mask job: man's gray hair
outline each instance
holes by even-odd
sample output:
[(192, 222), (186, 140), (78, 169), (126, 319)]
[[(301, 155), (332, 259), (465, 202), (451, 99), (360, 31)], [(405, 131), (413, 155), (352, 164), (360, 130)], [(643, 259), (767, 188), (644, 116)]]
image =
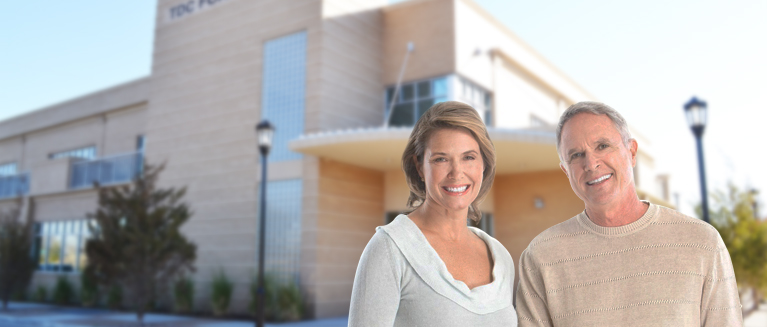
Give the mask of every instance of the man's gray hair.
[(562, 130), (566, 122), (578, 114), (583, 113), (589, 113), (597, 115), (606, 115), (614, 123), (616, 128), (621, 135), (624, 145), (628, 146), (629, 142), (632, 138), (627, 124), (624, 118), (620, 114), (620, 113), (611, 107), (599, 102), (584, 101), (574, 104), (567, 109), (565, 111), (561, 116), (558, 124), (556, 130), (557, 141), (556, 145), (558, 154), (561, 161), (562, 159), (560, 152), (561, 136)]

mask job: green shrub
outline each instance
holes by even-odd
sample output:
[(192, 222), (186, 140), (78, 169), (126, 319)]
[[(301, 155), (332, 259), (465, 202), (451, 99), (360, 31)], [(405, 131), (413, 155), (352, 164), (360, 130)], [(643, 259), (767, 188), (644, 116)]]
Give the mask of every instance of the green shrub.
[(73, 301), (74, 295), (74, 288), (73, 286), (66, 276), (59, 276), (55, 285), (53, 292), (53, 302), (58, 305), (65, 305), (69, 304)]
[(34, 294), (34, 301), (41, 302), (47, 302), (47, 288), (43, 285), (38, 285), (38, 286)]
[(194, 292), (194, 282), (189, 278), (185, 276), (181, 276), (174, 284), (174, 297), (175, 311), (179, 313), (187, 313), (191, 312), (193, 308)]
[(229, 306), (233, 289), (233, 284), (226, 275), (222, 268), (213, 278), (212, 282), (211, 303), (214, 316), (220, 316), (225, 314)]
[(116, 284), (110, 288), (107, 297), (107, 308), (115, 310), (120, 309), (122, 305), (122, 287)]
[[(265, 301), (264, 315), (266, 320), (275, 321), (294, 321), (299, 320), (303, 317), (304, 311), (303, 300), (300, 292), (297, 286), (293, 282), (281, 283), (272, 275), (266, 275), (264, 279), (265, 283), (264, 287), (265, 291), (264, 297)], [(256, 310), (256, 301), (258, 290), (257, 276), (252, 282), (250, 291), (251, 295), (251, 300), (249, 306), (251, 313), (255, 314)]]
[(81, 287), (80, 294), (81, 304), (85, 307), (92, 307), (96, 305), (98, 301), (98, 284), (94, 278), (89, 274), (84, 272), (80, 274)]

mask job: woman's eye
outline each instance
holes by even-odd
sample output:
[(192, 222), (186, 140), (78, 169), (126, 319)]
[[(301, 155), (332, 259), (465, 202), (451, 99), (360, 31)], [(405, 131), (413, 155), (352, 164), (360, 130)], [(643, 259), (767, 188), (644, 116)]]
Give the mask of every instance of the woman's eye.
[(444, 158), (437, 158), (433, 160), (435, 161), (433, 162), (443, 162), (447, 160)]
[(465, 159), (468, 160), (473, 160), (476, 158), (473, 156), (466, 156)]

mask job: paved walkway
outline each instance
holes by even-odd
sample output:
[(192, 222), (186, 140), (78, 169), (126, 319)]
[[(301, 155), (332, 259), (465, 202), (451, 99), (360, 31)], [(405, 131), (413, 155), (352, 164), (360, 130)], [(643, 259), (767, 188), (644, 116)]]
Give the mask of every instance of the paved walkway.
[[(61, 307), (44, 304), (17, 302), (10, 302), (8, 311), (0, 311), (0, 327), (11, 326), (38, 327), (132, 327), (139, 326), (136, 320), (136, 315), (131, 313), (98, 309), (88, 309), (72, 307)], [(203, 318), (166, 314), (156, 314), (152, 313), (144, 316), (145, 327), (248, 327), (255, 326), (253, 321), (218, 320), (211, 318)], [(277, 324), (266, 324), (266, 326), (279, 327), (346, 327), (349, 321), (345, 316), (340, 318)]]
[(748, 316), (744, 321), (744, 327), (767, 327), (767, 304), (761, 304), (759, 309)]

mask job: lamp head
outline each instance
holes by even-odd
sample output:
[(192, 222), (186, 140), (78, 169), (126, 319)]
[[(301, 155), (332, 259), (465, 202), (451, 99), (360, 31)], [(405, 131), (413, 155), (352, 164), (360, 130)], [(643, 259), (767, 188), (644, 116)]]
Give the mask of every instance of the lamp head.
[(701, 133), (705, 127), (707, 122), (707, 105), (705, 101), (701, 100), (696, 97), (692, 97), (684, 106), (688, 124), (693, 131), (697, 133)]
[(275, 128), (268, 120), (264, 119), (260, 123), (256, 125), (257, 141), (259, 149), (262, 155), (267, 155), (272, 145)]

